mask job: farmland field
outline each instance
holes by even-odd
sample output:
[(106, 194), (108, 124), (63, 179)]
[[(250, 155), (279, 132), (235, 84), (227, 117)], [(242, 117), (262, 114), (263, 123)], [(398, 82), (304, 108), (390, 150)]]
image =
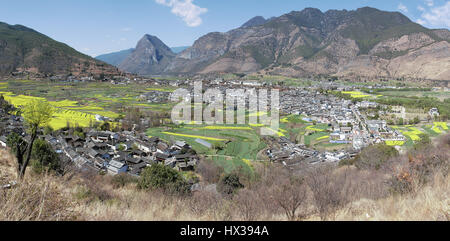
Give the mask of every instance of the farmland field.
[[(5, 92), (11, 92), (16, 95), (20, 95), (38, 97), (42, 97), (50, 101), (71, 101), (78, 102), (79, 106), (83, 107), (87, 109), (94, 107), (94, 109), (102, 108), (106, 111), (114, 112), (120, 114), (122, 107), (136, 107), (158, 111), (168, 111), (172, 109), (172, 105), (167, 103), (159, 104), (142, 101), (137, 98), (142, 94), (151, 91), (173, 92), (174, 87), (145, 85), (134, 83), (123, 85), (115, 85), (108, 83), (82, 82), (77, 83), (67, 82), (36, 81), (18, 80), (11, 80), (9, 81), (0, 81), (0, 87), (4, 87), (0, 91)], [(104, 114), (109, 112), (104, 112)]]
[(386, 96), (390, 96), (409, 97), (413, 96), (420, 97), (435, 97), (439, 99), (441, 101), (445, 99), (450, 98), (450, 92), (448, 91), (402, 91), (390, 90), (392, 91), (387, 91), (377, 92), (380, 94)]
[(435, 137), (449, 131), (448, 124), (445, 122), (433, 122), (433, 125), (406, 125), (402, 126), (394, 125), (389, 127), (399, 131), (406, 137), (406, 141), (386, 141), (386, 145), (397, 146), (404, 146), (409, 147), (413, 146), (414, 142), (421, 140), (420, 135), (427, 135), (430, 137)]
[[(252, 127), (249, 125), (181, 125), (170, 129), (166, 128), (151, 128), (146, 131), (149, 136), (156, 136), (164, 140), (171, 142), (182, 139), (194, 148), (197, 152), (204, 155), (215, 163), (224, 168), (226, 172), (231, 172), (238, 169), (248, 173), (253, 173), (251, 162), (259, 159), (258, 154), (261, 150), (265, 148), (266, 144), (262, 141), (258, 131), (259, 127)], [(194, 140), (201, 139), (206, 141), (214, 146), (209, 148), (200, 144)], [(220, 148), (216, 146), (221, 146)]]
[(149, 110), (157, 112), (165, 112), (171, 110), (173, 104), (167, 103), (149, 103), (139, 100), (137, 96), (149, 91), (158, 91), (169, 92), (173, 91), (174, 87), (153, 87), (149, 85), (144, 88), (138, 84), (120, 85), (115, 85), (108, 83), (78, 83), (20, 80), (11, 80), (9, 81), (0, 81), (0, 95), (3, 95), (7, 101), (17, 107), (23, 106), (33, 100), (48, 101), (55, 109), (54, 117), (49, 124), (53, 129), (60, 129), (67, 126), (68, 123), (72, 125), (77, 125), (81, 127), (87, 127), (96, 122), (96, 115), (107, 117), (113, 120), (118, 118), (123, 114), (123, 108), (128, 107), (139, 107), (140, 109)]

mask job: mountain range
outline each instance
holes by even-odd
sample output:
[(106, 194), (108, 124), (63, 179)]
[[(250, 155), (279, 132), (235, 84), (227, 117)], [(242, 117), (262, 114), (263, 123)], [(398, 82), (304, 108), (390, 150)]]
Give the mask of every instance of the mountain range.
[(121, 73), (116, 67), (105, 63), (83, 54), (63, 43), (58, 42), (30, 28), (20, 25), (11, 25), (0, 22), (0, 76), (10, 75), (15, 72), (26, 72), (48, 76), (60, 74), (85, 75), (94, 75), (98, 76), (107, 74), (114, 75)]
[[(450, 31), (446, 29), (429, 29), (415, 23), (399, 12), (388, 12), (368, 7), (364, 7), (353, 11), (341, 10), (330, 10), (324, 13), (318, 9), (308, 8), (301, 11), (294, 11), (281, 16), (268, 19), (259, 16), (251, 19), (240, 27), (224, 33), (216, 32), (209, 33), (201, 37), (190, 47), (175, 55), (168, 54), (165, 62), (149, 61), (144, 65), (145, 59), (139, 59), (141, 65), (118, 65), (122, 70), (141, 74), (184, 74), (225, 73), (253, 73), (282, 75), (299, 77), (304, 76), (312, 76), (320, 74), (347, 77), (365, 77), (369, 78), (380, 77), (393, 78), (450, 80)], [(143, 56), (140, 52), (147, 48), (133, 51), (135, 55)], [(153, 65), (157, 65), (156, 72), (152, 71)], [(148, 57), (155, 59), (154, 55)]]
[(225, 32), (211, 32), (197, 39), (191, 47), (172, 50), (157, 37), (146, 34), (134, 48), (115, 53), (99, 56), (95, 59), (80, 53), (68, 46), (24, 26), (0, 23), (0, 75), (23, 71), (41, 73), (48, 75), (64, 73), (77, 74), (90, 73), (95, 74), (106, 73), (117, 74), (121, 71), (143, 75), (188, 75), (214, 73), (250, 73), (306, 77), (321, 75), (330, 75), (349, 78), (385, 78), (450, 80), (450, 31), (446, 29), (429, 29), (415, 23), (399, 12), (388, 12), (368, 7), (355, 10), (331, 10), (323, 12), (318, 9), (308, 8), (268, 19), (258, 16), (251, 19), (238, 28)]
[[(114, 52), (107, 54), (100, 55), (96, 57), (95, 58), (102, 61), (112, 65), (117, 66), (125, 60), (128, 56), (132, 54), (135, 49), (136, 48), (130, 48), (130, 49)], [(170, 48), (173, 53), (177, 54), (183, 51), (188, 48), (190, 47), (188, 46), (181, 46), (179, 47), (172, 47)]]

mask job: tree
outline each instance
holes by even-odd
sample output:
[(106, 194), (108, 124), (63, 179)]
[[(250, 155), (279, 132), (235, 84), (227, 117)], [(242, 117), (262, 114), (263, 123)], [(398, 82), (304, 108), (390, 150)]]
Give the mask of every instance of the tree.
[(348, 202), (349, 196), (345, 187), (348, 179), (346, 171), (338, 174), (333, 174), (334, 167), (330, 166), (321, 166), (311, 170), (306, 179), (308, 185), (313, 195), (313, 199), (316, 207), (319, 213), (321, 220), (325, 220), (329, 219), (334, 220), (336, 212), (341, 208)]
[(58, 156), (49, 143), (48, 144), (45, 140), (37, 139), (34, 144), (33, 146), (32, 157), (33, 161), (32, 165), (34, 170), (39, 173), (41, 172), (43, 168), (48, 168), (51, 170), (57, 170), (59, 167), (59, 158)]
[(244, 187), (244, 186), (240, 181), (239, 175), (235, 173), (231, 173), (231, 174), (224, 175), (219, 182), (217, 187), (218, 191), (226, 195), (232, 195), (237, 190)]
[(18, 176), (21, 180), (23, 178), (31, 157), (34, 142), (37, 136), (38, 131), (40, 127), (46, 126), (51, 119), (53, 114), (53, 109), (51, 105), (47, 102), (35, 100), (25, 106), (23, 110), (23, 114), (28, 131), (31, 136), (30, 141), (24, 148), (24, 143), (19, 141), (15, 143), (16, 147), (16, 152), (15, 152), (18, 163), (18, 168), (17, 170)]
[(174, 194), (185, 194), (189, 193), (190, 189), (189, 185), (181, 174), (175, 170), (167, 166), (160, 164), (154, 164), (151, 166), (146, 168), (142, 171), (140, 179), (138, 181), (138, 188), (145, 189), (160, 189), (169, 193)]
[(102, 123), (99, 128), (101, 129), (99, 130), (106, 131), (107, 131), (111, 129), (111, 124), (108, 122), (106, 121)]
[(2, 109), (7, 113), (15, 109), (10, 103), (5, 100), (3, 95), (0, 95), (0, 109)]
[(357, 168), (364, 169), (374, 169), (378, 170), (383, 164), (391, 158), (399, 155), (398, 151), (394, 147), (383, 144), (372, 145), (367, 147), (363, 149), (360, 153), (354, 160), (350, 161), (350, 163), (354, 163)]
[(281, 177), (279, 181), (272, 187), (272, 191), (271, 196), (274, 200), (284, 211), (289, 221), (294, 221), (297, 217), (297, 211), (302, 204), (307, 200), (306, 186), (303, 179), (295, 176), (290, 177)]

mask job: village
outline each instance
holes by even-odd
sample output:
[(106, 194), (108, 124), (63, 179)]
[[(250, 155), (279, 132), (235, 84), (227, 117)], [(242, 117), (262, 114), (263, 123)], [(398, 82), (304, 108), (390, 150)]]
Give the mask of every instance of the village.
[[(324, 93), (323, 90), (332, 87), (336, 89), (351, 91), (357, 88), (326, 83), (311, 87), (294, 87), (280, 86), (252, 81), (244, 81), (234, 80), (226, 81), (218, 79), (202, 82), (205, 88), (215, 88), (225, 95), (226, 90), (241, 89), (255, 89), (272, 87), (280, 90), (280, 112), (283, 116), (292, 115), (301, 117), (304, 122), (328, 126), (323, 130), (329, 132), (328, 141), (333, 144), (347, 144), (352, 147), (329, 151), (321, 151), (301, 143), (282, 137), (268, 143), (265, 153), (270, 161), (281, 163), (285, 166), (292, 169), (304, 163), (313, 165), (323, 163), (338, 163), (339, 161), (355, 157), (361, 149), (373, 144), (389, 142), (403, 142), (407, 139), (401, 132), (388, 126), (385, 120), (369, 119), (361, 110), (377, 108), (379, 104), (371, 101), (359, 101), (355, 103), (350, 100)], [(42, 134), (38, 137), (47, 141), (60, 156), (62, 161), (74, 164), (79, 169), (90, 170), (107, 173), (113, 175), (124, 173), (138, 176), (144, 168), (155, 163), (161, 163), (181, 171), (194, 170), (199, 160), (195, 150), (184, 141), (173, 141), (169, 143), (157, 137), (148, 137), (144, 132), (130, 131), (122, 131), (116, 132), (85, 128), (83, 135), (77, 135), (69, 130), (61, 130), (46, 135)], [(1, 111), (0, 120), (3, 130), (0, 134), (0, 145), (6, 147), (7, 137), (11, 132), (15, 132), (24, 138), (28, 138), (23, 126), (23, 117), (11, 115)], [(142, 94), (137, 98), (152, 103), (167, 103), (171, 98), (171, 93), (167, 91), (159, 91), (155, 89)], [(169, 87), (187, 86), (192, 94), (194, 80), (170, 80)], [(212, 149), (212, 144), (198, 138), (195, 142)], [(434, 116), (439, 114), (437, 108), (432, 108), (429, 114)], [(128, 80), (110, 82), (114, 85), (126, 84)], [(164, 85), (163, 81), (152, 79), (154, 85)], [(109, 119), (101, 116), (96, 116), (97, 121), (104, 121)], [(75, 78), (67, 81), (77, 81)]]
[[(120, 132), (102, 131), (92, 129), (85, 133), (85, 137), (81, 137), (67, 131), (57, 131), (52, 134), (41, 134), (39, 138), (48, 142), (59, 156), (61, 163), (68, 163), (72, 164), (80, 170), (87, 170), (115, 175), (122, 173), (127, 173), (138, 177), (143, 168), (155, 163), (159, 163), (173, 168), (179, 171), (184, 171), (193, 170), (198, 161), (198, 157), (193, 149), (183, 141), (176, 141), (172, 144), (167, 143), (156, 137), (149, 138), (145, 134), (127, 131)], [(23, 117), (11, 115), (9, 115), (0, 110), (0, 120), (6, 128), (2, 132), (0, 139), (0, 146), (4, 148), (7, 146), (7, 136), (13, 132), (21, 136), (26, 140), (29, 140), (30, 136), (26, 134), (23, 124)]]

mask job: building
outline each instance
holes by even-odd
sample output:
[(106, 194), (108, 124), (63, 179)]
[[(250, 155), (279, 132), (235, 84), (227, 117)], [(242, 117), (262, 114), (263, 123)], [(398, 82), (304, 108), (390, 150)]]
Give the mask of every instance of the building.
[(7, 146), (7, 138), (4, 136), (0, 136), (0, 146), (4, 148)]
[(111, 160), (113, 161), (110, 161), (107, 167), (107, 169), (108, 173), (112, 175), (116, 175), (122, 173), (126, 173), (128, 169), (128, 167), (125, 163), (117, 161)]
[(440, 114), (437, 108), (432, 108), (431, 110), (430, 108), (429, 114), (431, 117), (435, 117), (440, 115)]

